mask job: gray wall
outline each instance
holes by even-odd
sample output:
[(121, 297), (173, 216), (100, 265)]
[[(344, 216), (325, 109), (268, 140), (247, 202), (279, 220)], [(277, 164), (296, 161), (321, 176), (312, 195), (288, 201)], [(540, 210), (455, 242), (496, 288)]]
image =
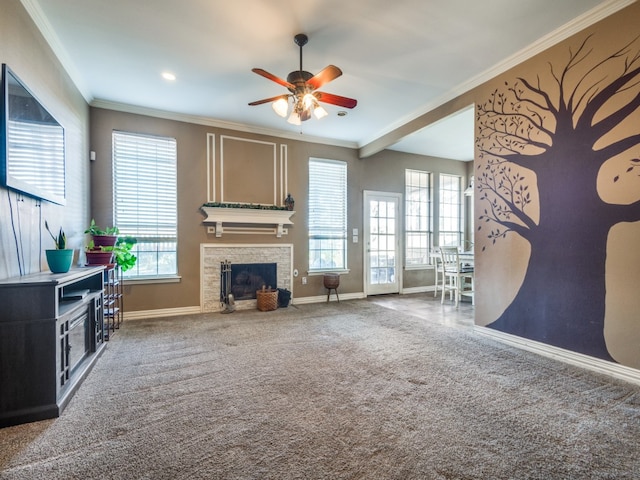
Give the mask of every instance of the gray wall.
[[(363, 226), (363, 190), (371, 190), (404, 193), (404, 169), (410, 168), (461, 175), (466, 179), (467, 163), (385, 151), (366, 159), (358, 159), (356, 149), (345, 148), (225, 130), (212, 127), (96, 108), (91, 108), (91, 149), (96, 151), (98, 160), (93, 163), (92, 178), (93, 192), (92, 209), (99, 224), (111, 223), (112, 213), (111, 182), (111, 131), (116, 130), (171, 136), (178, 140), (178, 221), (179, 245), (178, 260), (181, 282), (169, 284), (135, 284), (126, 287), (127, 310), (143, 310), (199, 306), (199, 243), (294, 243), (294, 267), (302, 273), (293, 283), (294, 296), (299, 298), (326, 294), (321, 276), (309, 276), (307, 286), (300, 282), (308, 267), (307, 205), (308, 191), (308, 158), (313, 157), (346, 161), (348, 165), (348, 232), (357, 227), (361, 233)], [(220, 140), (221, 135), (272, 142), (279, 147), (286, 144), (288, 189), (296, 201), (294, 223), (286, 237), (277, 240), (274, 235), (224, 235), (220, 239), (206, 232), (200, 206), (207, 201), (207, 134), (214, 134), (216, 139), (216, 158), (221, 159)], [(363, 255), (361, 234), (359, 243), (354, 244), (349, 237), (347, 254), (349, 273), (341, 277), (340, 291), (344, 293), (363, 293)], [(240, 191), (252, 182), (251, 172), (256, 170), (256, 162), (261, 154), (258, 146), (254, 152), (248, 142), (241, 155), (233, 159), (235, 170), (248, 173), (225, 180), (225, 191)], [(405, 288), (433, 285), (433, 270), (406, 271), (403, 279)], [(247, 199), (252, 192), (247, 191)]]

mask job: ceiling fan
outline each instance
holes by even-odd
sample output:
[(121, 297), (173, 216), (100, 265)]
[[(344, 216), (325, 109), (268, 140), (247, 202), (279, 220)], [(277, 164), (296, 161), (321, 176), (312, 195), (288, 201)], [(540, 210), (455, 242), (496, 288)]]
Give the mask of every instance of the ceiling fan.
[(283, 118), (287, 116), (289, 108), (289, 102), (291, 98), (293, 107), (287, 122), (298, 125), (310, 118), (312, 114), (319, 119), (327, 115), (326, 110), (318, 103), (321, 102), (351, 109), (357, 105), (357, 100), (328, 93), (317, 91), (320, 87), (342, 75), (342, 71), (334, 65), (329, 65), (315, 75), (302, 69), (302, 48), (309, 41), (306, 34), (296, 34), (293, 41), (300, 47), (300, 69), (289, 73), (286, 80), (280, 78), (260, 68), (253, 68), (252, 71), (287, 88), (290, 93), (260, 100), (249, 103), (250, 106), (260, 105), (266, 103), (273, 102), (272, 106), (275, 112)]

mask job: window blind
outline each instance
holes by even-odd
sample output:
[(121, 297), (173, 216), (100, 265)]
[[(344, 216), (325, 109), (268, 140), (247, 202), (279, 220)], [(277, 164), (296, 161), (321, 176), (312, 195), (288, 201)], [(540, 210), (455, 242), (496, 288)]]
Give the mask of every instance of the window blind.
[(114, 222), (120, 230), (121, 235), (130, 235), (138, 239), (138, 271), (132, 275), (158, 275), (178, 272), (175, 260), (177, 247), (177, 184), (176, 180), (177, 158), (176, 140), (172, 138), (148, 136), (121, 132), (113, 132)]
[(310, 270), (319, 270), (342, 269), (346, 268), (347, 209), (347, 166), (345, 162), (311, 158), (309, 162), (309, 204)]

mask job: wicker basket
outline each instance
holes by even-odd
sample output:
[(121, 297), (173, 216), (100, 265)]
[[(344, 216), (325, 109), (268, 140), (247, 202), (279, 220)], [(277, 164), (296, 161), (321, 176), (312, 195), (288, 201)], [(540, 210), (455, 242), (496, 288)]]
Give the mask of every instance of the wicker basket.
[(257, 309), (261, 311), (270, 311), (278, 309), (278, 289), (264, 289), (256, 291)]

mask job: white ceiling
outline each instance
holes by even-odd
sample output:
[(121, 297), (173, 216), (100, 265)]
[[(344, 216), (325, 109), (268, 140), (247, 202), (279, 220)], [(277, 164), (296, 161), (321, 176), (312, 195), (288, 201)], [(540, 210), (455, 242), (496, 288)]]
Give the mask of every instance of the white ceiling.
[(472, 105), (460, 111), (404, 137), (399, 141), (387, 147), (391, 150), (463, 161), (471, 161), (474, 157), (474, 106)]
[[(126, 109), (130, 105), (210, 121), (233, 128), (312, 140), (361, 147), (461, 93), (488, 74), (516, 59), (558, 40), (628, 4), (630, 0), (368, 0), (135, 0), (21, 0), (90, 104)], [(299, 67), (299, 47), (292, 41), (296, 33), (307, 33), (310, 42), (304, 47), (303, 69), (315, 73), (331, 63), (341, 68), (344, 74), (319, 90), (358, 99), (358, 106), (343, 117), (337, 117), (338, 107), (327, 105), (330, 116), (321, 120), (312, 119), (295, 128), (273, 112), (269, 105), (248, 106), (249, 102), (288, 92), (285, 88), (251, 72), (251, 68), (260, 67), (281, 78)], [(469, 110), (405, 138), (391, 149), (465, 160), (473, 159), (473, 111)], [(160, 76), (165, 70), (176, 74), (177, 80), (169, 83)]]

